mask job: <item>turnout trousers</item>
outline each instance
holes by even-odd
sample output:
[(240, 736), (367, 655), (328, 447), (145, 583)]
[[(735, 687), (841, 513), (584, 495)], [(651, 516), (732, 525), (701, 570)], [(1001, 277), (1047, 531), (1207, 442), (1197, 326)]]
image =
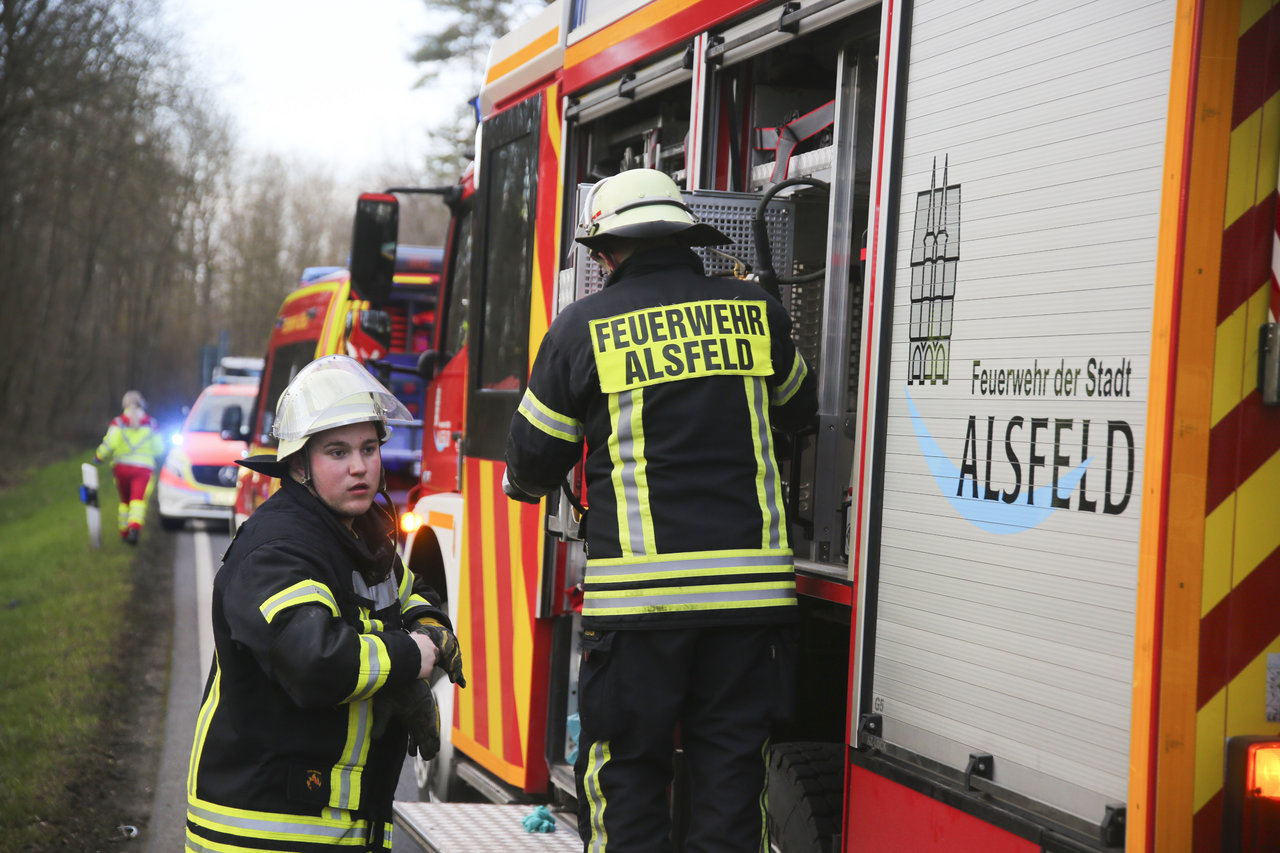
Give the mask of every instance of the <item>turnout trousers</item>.
[(774, 722), (790, 716), (794, 699), (795, 628), (791, 624), (656, 630), (583, 631), (579, 680), (580, 741), (575, 767), (579, 809), (579, 829), (586, 853), (628, 853), (672, 851), (669, 788), (672, 782), (675, 739), (678, 730), (689, 774), (688, 823), (684, 849), (690, 853), (756, 853), (768, 849), (764, 816), (769, 735)]

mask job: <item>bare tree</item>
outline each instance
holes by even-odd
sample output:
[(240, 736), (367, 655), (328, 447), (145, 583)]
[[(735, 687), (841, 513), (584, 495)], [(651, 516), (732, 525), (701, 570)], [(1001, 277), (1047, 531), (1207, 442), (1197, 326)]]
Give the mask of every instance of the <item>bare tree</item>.
[(156, 18), (151, 0), (0, 0), (0, 284), (15, 310), (0, 313), (0, 391), (7, 403), (0, 415), (0, 431), (9, 441), (58, 433), (84, 435), (100, 430), (127, 387), (144, 387), (152, 399), (189, 394), (188, 386), (196, 380), (194, 340), (208, 333), (205, 313), (191, 308), (211, 300), (219, 175), (231, 149), (224, 121), (186, 85), (182, 65), (166, 51), (164, 38), (139, 24)]
[[(441, 27), (421, 36), (419, 46), (409, 57), (423, 67), (423, 74), (418, 85), (436, 82), (446, 71), (460, 79), (460, 89), (478, 97), (483, 77), (484, 65), (490, 45), (514, 26), (546, 6), (549, 0), (423, 0), (435, 19), (441, 21)], [(435, 177), (455, 177), (474, 155), (472, 151), (476, 124), (474, 103), (464, 99), (447, 120), (443, 120), (431, 130), (432, 146), (426, 164), (428, 173)]]
[(46, 437), (86, 439), (100, 435), (126, 388), (138, 387), (162, 414), (192, 400), (200, 388), (200, 349), (226, 333), (236, 354), (263, 353), (278, 306), (305, 266), (345, 264), (356, 191), (339, 187), (325, 171), (271, 157), (240, 163), (227, 116), (196, 86), (167, 34), (155, 30), (156, 0), (0, 0), (0, 286), (8, 309), (0, 313), (0, 438), (6, 450)]

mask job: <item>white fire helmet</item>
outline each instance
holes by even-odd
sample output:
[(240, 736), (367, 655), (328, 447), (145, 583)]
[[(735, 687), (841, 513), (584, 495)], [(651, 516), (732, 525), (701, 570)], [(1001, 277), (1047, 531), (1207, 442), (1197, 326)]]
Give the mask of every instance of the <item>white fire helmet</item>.
[(653, 238), (673, 236), (686, 246), (724, 245), (733, 241), (709, 224), (699, 222), (685, 202), (678, 187), (672, 178), (659, 170), (643, 168), (624, 171), (597, 182), (588, 192), (581, 214), (579, 243), (594, 249), (610, 238)]
[(410, 422), (412, 418), (404, 405), (357, 361), (345, 355), (332, 355), (320, 358), (307, 365), (295, 376), (278, 401), (272, 433), (279, 441), (275, 460), (282, 462), (305, 445), (310, 436), (337, 427), (373, 421), (377, 426), (379, 440), (384, 443), (391, 436), (388, 421)]
[(121, 406), (123, 411), (134, 408), (145, 410), (147, 407), (145, 400), (140, 392), (136, 390), (128, 390), (123, 396)]

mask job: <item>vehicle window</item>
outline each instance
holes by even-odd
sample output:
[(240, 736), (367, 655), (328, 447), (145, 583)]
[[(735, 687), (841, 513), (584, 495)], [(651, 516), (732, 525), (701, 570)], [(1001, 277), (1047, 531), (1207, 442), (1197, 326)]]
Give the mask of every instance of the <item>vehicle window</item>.
[(467, 342), (468, 310), (470, 295), (472, 260), (472, 233), (473, 217), (472, 212), (469, 208), (458, 222), (456, 235), (451, 279), (448, 283), (447, 305), (444, 317), (442, 364), (458, 353)]
[(255, 429), (258, 443), (267, 447), (275, 447), (277, 443), (275, 437), (271, 435), (271, 427), (274, 421), (276, 405), (280, 395), (301, 368), (310, 363), (315, 357), (317, 340), (307, 340), (279, 347), (273, 353), (266, 382), (260, 395), (260, 422)]
[(238, 407), (241, 411), (242, 422), (248, 417), (253, 400), (251, 396), (219, 395), (206, 395), (199, 400), (188, 419), (185, 431), (220, 433), (223, 414), (229, 408)]
[(502, 459), (507, 429), (527, 383), (529, 355), (529, 331), (533, 268), (533, 224), (537, 199), (537, 175), (542, 96), (536, 95), (487, 121), (483, 132), (480, 183), (477, 193), (469, 332), (472, 374), (476, 378), (467, 405), (467, 454), (479, 458)]
[(532, 230), (534, 215), (537, 156), (536, 112), (516, 107), (511, 112), (530, 113), (536, 120), (521, 123), (513, 137), (485, 153), (484, 202), (486, 233), (483, 247), (484, 301), (481, 331), (478, 387), (499, 390), (523, 390), (528, 362), (528, 328), (531, 290)]

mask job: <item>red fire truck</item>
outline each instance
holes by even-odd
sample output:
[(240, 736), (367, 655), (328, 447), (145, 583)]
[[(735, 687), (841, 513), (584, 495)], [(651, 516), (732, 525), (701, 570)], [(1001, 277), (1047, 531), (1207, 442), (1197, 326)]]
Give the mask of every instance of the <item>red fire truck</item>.
[[(882, 0), (559, 0), (493, 46), (481, 98), (478, 156), (456, 209), (427, 399), (428, 434), (405, 557), (444, 590), (467, 658), (469, 687), (441, 689), (451, 742), (422, 777), (427, 792), (449, 800), (463, 782), (506, 802), (571, 799), (577, 622), (574, 592), (584, 561), (566, 498), (531, 506), (506, 501), (500, 487), (504, 441), (538, 344), (558, 308), (601, 285), (600, 274), (571, 239), (584, 190), (602, 177), (640, 165), (670, 172), (697, 213), (736, 241), (703, 257), (709, 271), (775, 283), (820, 388), (820, 416), (784, 465), (803, 621), (800, 715), (774, 746), (769, 786), (771, 844), (780, 851), (1223, 851), (1280, 849), (1280, 349), (1272, 259), (1280, 146), (1280, 8), (1263, 1), (1151, 0), (1147, 3)], [(449, 820), (444, 804), (401, 804), (400, 827), (427, 844)]]
[[(352, 288), (350, 271), (341, 267), (309, 267), (303, 271), (297, 287), (284, 298), (267, 343), (261, 383), (248, 424), (223, 423), (224, 432), (246, 435), (250, 455), (275, 452), (271, 426), (278, 397), (300, 369), (315, 358), (332, 354), (346, 354), (361, 361), (381, 378), (418, 420), (422, 418), (426, 391), (417, 373), (418, 354), (427, 349), (433, 333), (443, 254), (440, 247), (400, 246), (392, 257), (384, 283), (366, 283), (366, 289)], [(383, 453), (390, 494), (400, 503), (421, 476), (422, 430), (420, 426), (395, 427)], [(278, 487), (278, 480), (242, 468), (237, 483), (235, 522), (236, 527)]]

